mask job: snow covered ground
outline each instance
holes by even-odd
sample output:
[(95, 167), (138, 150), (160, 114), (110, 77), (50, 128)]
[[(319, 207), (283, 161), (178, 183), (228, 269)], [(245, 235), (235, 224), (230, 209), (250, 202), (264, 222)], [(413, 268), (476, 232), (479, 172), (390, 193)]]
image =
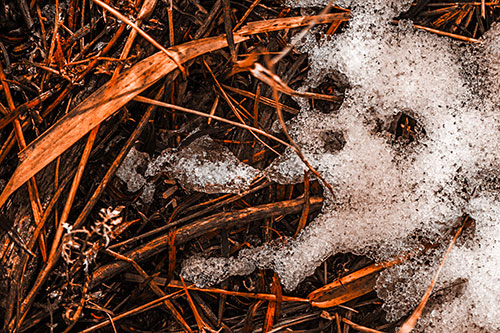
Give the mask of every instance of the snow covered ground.
[[(311, 65), (307, 90), (316, 86), (333, 73), (343, 73), (350, 86), (340, 110), (327, 114), (313, 109), (308, 101), (300, 100), (302, 112), (288, 124), (291, 134), (312, 164), (334, 187), (337, 197), (328, 199), (322, 212), (297, 238), (280, 247), (270, 245), (250, 250), (243, 250), (234, 258), (191, 258), (183, 264), (183, 274), (186, 279), (204, 285), (221, 281), (231, 275), (247, 274), (257, 267), (272, 269), (278, 273), (285, 289), (292, 290), (321, 263), (334, 253), (349, 252), (367, 255), (377, 260), (383, 260), (416, 248), (425, 240), (449, 244), (451, 228), (458, 226), (460, 218), (466, 213), (476, 221), (474, 228), (459, 241), (448, 258), (435, 290), (449, 288), (439, 302), (434, 302), (419, 323), (421, 330), (440, 332), (493, 332), (500, 329), (500, 24), (494, 25), (479, 45), (470, 45), (414, 29), (410, 22), (401, 21), (398, 26), (390, 25), (392, 18), (409, 7), (410, 1), (369, 0), (365, 1), (337, 1), (337, 5), (351, 8), (352, 16), (347, 29), (330, 40), (317, 40), (311, 35), (298, 45), (299, 50), (308, 54)], [(386, 270), (378, 280), (377, 291), (384, 300), (389, 320), (397, 319), (412, 310), (425, 292), (442, 257), (443, 249)], [(293, 151), (287, 151), (266, 170), (270, 178), (282, 182), (301, 182), (305, 167)], [(402, 115), (416, 121), (414, 132), (404, 129), (400, 140), (390, 133), (391, 124)], [(346, 143), (339, 151), (324, 149), (329, 133), (341, 133)], [(246, 187), (257, 172), (233, 162), (238, 179), (243, 179)], [(289, 5), (296, 7), (326, 6), (325, 0), (290, 0)], [(236, 175), (228, 173), (232, 192)]]

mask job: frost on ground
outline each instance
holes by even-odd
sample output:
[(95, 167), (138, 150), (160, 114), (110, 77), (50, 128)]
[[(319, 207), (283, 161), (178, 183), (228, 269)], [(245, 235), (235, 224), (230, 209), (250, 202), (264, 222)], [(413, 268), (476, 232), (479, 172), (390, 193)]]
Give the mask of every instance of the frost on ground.
[(180, 184), (185, 189), (191, 191), (199, 191), (207, 193), (238, 193), (243, 190), (248, 189), (253, 180), (260, 175), (260, 171), (239, 161), (232, 153), (229, 149), (214, 142), (209, 136), (205, 136), (195, 140), (187, 146), (179, 149), (165, 149), (160, 156), (150, 163), (146, 172), (146, 176), (154, 176), (163, 169), (167, 170)]
[[(217, 282), (235, 274), (245, 274), (254, 267), (274, 269), (287, 290), (292, 290), (324, 260), (338, 252), (351, 252), (368, 255), (379, 261), (419, 247), (422, 239), (445, 244), (443, 248), (424, 258), (416, 258), (384, 272), (379, 279), (377, 288), (391, 321), (407, 314), (418, 304), (439, 264), (453, 228), (457, 226), (462, 216), (467, 213), (476, 221), (474, 229), (456, 245), (446, 263), (436, 288), (436, 293), (420, 323), (422, 330), (445, 332), (464, 331), (500, 331), (500, 150), (500, 24), (495, 24), (485, 36), (483, 45), (474, 46), (415, 30), (408, 21), (395, 26), (387, 24), (410, 5), (410, 1), (371, 0), (367, 1), (340, 1), (335, 4), (352, 8), (352, 18), (346, 31), (329, 41), (307, 37), (300, 50), (308, 53), (311, 61), (310, 86), (315, 87), (331, 73), (340, 72), (346, 76), (350, 86), (342, 107), (335, 113), (325, 114), (304, 104), (301, 112), (289, 125), (290, 132), (311, 163), (335, 188), (336, 199), (329, 199), (321, 214), (294, 240), (279, 248), (272, 246), (243, 251), (236, 257), (217, 264), (213, 258), (208, 262), (193, 259), (184, 264), (183, 273), (186, 279), (202, 284)], [(300, 182), (304, 168), (296, 155), (289, 150), (267, 169), (271, 178), (281, 182)], [(342, 149), (328, 149), (328, 139), (332, 133), (342, 134)], [(290, 1), (291, 6), (325, 6), (327, 1)], [(416, 121), (415, 132), (398, 121), (405, 118)], [(395, 124), (401, 128), (397, 139), (394, 133)]]

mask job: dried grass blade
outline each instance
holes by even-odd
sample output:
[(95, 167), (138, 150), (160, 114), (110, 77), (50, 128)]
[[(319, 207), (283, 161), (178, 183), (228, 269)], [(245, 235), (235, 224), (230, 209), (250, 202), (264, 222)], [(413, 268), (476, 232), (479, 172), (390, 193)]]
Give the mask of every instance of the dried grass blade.
[[(255, 74), (260, 73), (267, 73), (271, 75), (267, 76), (268, 81), (266, 83), (270, 85), (273, 89), (273, 97), (275, 102), (275, 106), (279, 121), (282, 128), (283, 132), (287, 138), (290, 142), (295, 153), (300, 157), (302, 161), (313, 174), (318, 177), (329, 190), (333, 198), (335, 199), (335, 194), (333, 188), (313, 167), (307, 160), (302, 152), (298, 146), (289, 134), (287, 129), (279, 103), (278, 88), (281, 84), (280, 81), (284, 84), (279, 77), (256, 62), (252, 70), (251, 68), (251, 72), (256, 78), (261, 79)], [(258, 64), (262, 69), (259, 71), (254, 71), (257, 67)]]
[(262, 21), (249, 22), (237, 32), (237, 34), (246, 35), (267, 32), (306, 26), (313, 22), (316, 24), (321, 24), (330, 23), (334, 21), (347, 21), (350, 19), (350, 15), (349, 11), (344, 13), (336, 13), (321, 15), (310, 16), (292, 17), (280, 18)]
[[(295, 199), (293, 200), (262, 205), (231, 212), (224, 212), (212, 215), (181, 227), (177, 229), (176, 245), (182, 244), (194, 238), (205, 234), (211, 231), (217, 231), (223, 228), (230, 228), (269, 216), (273, 216), (296, 213), (302, 211), (303, 199)], [(164, 250), (168, 243), (168, 235), (162, 235), (137, 248), (126, 253), (128, 257), (139, 262), (144, 260)], [(96, 268), (93, 273), (92, 286), (96, 285), (128, 268), (127, 264), (123, 262), (115, 262)], [(323, 204), (323, 199), (319, 197), (311, 197), (311, 209), (318, 209)]]
[(228, 120), (224, 118), (194, 110), (163, 102), (147, 98), (140, 96), (138, 96), (133, 99), (139, 102), (148, 103), (154, 105), (176, 110), (197, 115), (200, 116), (205, 117), (223, 122), (255, 132), (274, 140), (286, 146), (293, 148), (290, 144), (262, 130), (247, 125), (232, 121)]
[(312, 301), (319, 300), (323, 296), (333, 290), (343, 286), (361, 278), (371, 275), (380, 271), (384, 269), (398, 264), (403, 262), (409, 256), (403, 256), (392, 260), (381, 263), (371, 265), (354, 272), (333, 282), (315, 290), (308, 295), (307, 298)]
[(183, 66), (182, 67), (182, 62), (180, 58), (177, 54), (166, 49), (157, 42), (136, 24), (129, 20), (123, 15), (118, 11), (107, 4), (99, 0), (91, 0), (103, 8), (110, 12), (119, 19), (124, 22), (135, 30), (143, 37), (156, 47), (167, 55), (176, 65), (181, 71), (184, 77), (185, 75), (185, 70)]
[[(106, 253), (118, 259), (131, 264), (141, 276), (151, 289), (157, 296), (162, 297), (166, 296), (162, 289), (154, 282), (154, 277), (150, 277), (139, 264), (132, 259), (128, 257), (115, 252), (109, 249), (105, 249)], [(169, 310), (172, 315), (182, 327), (185, 332), (192, 332), (191, 328), (184, 319), (181, 314), (170, 300), (165, 300), (163, 303), (166, 309)]]
[(267, 309), (264, 322), (263, 331), (266, 332), (272, 330), (275, 320), (275, 318), (279, 316), (279, 312), (282, 299), (282, 290), (279, 278), (279, 276), (274, 272), (272, 285), (271, 290), (276, 296), (276, 301), (270, 301)]
[(246, 315), (243, 330), (244, 333), (252, 332), (253, 330), (253, 324), (256, 313), (259, 308), (264, 302), (265, 301), (259, 300), (250, 307)]
[[(43, 214), (43, 209), (41, 203), (37, 185), (35, 177), (30, 177), (25, 180), (26, 182), (29, 178), (28, 189), (29, 197), (32, 209), (33, 216), (36, 225), (39, 225)], [(0, 63), (0, 82), (4, 92), (5, 97), (7, 101), (10, 112), (15, 111), (15, 105), (11, 95), (10, 88), (6, 80), (6, 79), (1, 62)], [(27, 148), (22, 125), (19, 119), (14, 119), (14, 134), (20, 150)], [(39, 237), (39, 247), (44, 263), (47, 259), (46, 242), (44, 232)]]
[(57, 88), (54, 88), (49, 90), (42, 93), (38, 96), (32, 100), (24, 103), (16, 107), (15, 110), (9, 113), (0, 119), (0, 129), (4, 128), (20, 115), (26, 111), (35, 107), (50, 97), (56, 92)]
[[(19, 154), (21, 162), (9, 181), (0, 195), (0, 208), (14, 191), (51, 162), (87, 133), (140, 93), (178, 67), (164, 52), (159, 52), (141, 61), (114, 80), (104, 85), (57, 122)], [(253, 22), (247, 25), (234, 34), (235, 44), (246, 40), (246, 35), (302, 26), (308, 24), (315, 19), (317, 24), (324, 23), (329, 23), (335, 20), (347, 20), (349, 15), (345, 13), (323, 15), (319, 20), (316, 16), (308, 17), (295, 17)], [(181, 64), (198, 56), (227, 46), (227, 41), (224, 35), (190, 42), (170, 48), (169, 52), (175, 53)]]
[(332, 95), (328, 95), (306, 92), (300, 92), (296, 91), (289, 87), (286, 83), (282, 81), (280, 77), (273, 73), (268, 69), (258, 63), (254, 63), (249, 69), (253, 76), (258, 79), (272, 87), (274, 87), (281, 92), (288, 95), (307, 98), (316, 99), (320, 99), (330, 101), (338, 101), (342, 99), (342, 97)]
[(105, 321), (88, 328), (80, 332), (84, 333), (88, 332), (92, 332), (98, 329), (105, 327), (113, 322), (120, 320), (124, 318), (144, 312), (152, 308), (159, 306), (162, 302), (180, 294), (183, 293), (183, 290), (180, 290), (173, 293), (169, 294), (147, 303), (115, 316)]
[(361, 331), (359, 332), (376, 333), (383, 333), (383, 332), (360, 325), (353, 322), (346, 318), (342, 318), (342, 321), (356, 330)]
[(335, 33), (340, 26), (342, 22), (343, 21), (334, 21), (329, 28), (326, 33), (327, 35), (331, 35), (335, 34)]
[[(199, 288), (194, 286), (187, 286), (188, 291), (189, 290), (199, 291), (203, 292), (219, 294), (231, 296), (249, 298), (254, 299), (258, 299), (262, 301), (276, 301), (278, 297), (274, 294), (254, 293), (232, 291), (216, 288)], [(283, 302), (294, 302), (309, 303), (309, 300), (304, 298), (289, 296), (282, 295), (281, 298)], [(183, 288), (180, 282), (173, 281), (167, 286), (170, 288)]]
[[(141, 61), (112, 81), (105, 84), (85, 100), (57, 122), (19, 154), (21, 162), (0, 196), (0, 206), (2, 206), (11, 194), (33, 176), (86, 134), (140, 93), (149, 87), (170, 72), (178, 67), (165, 53), (159, 52)], [(227, 46), (227, 42), (224, 37), (215, 37), (186, 43), (180, 46), (172, 47), (170, 51), (177, 54), (181, 62), (185, 62), (198, 56)], [(235, 36), (235, 42), (244, 41), (245, 37)]]
[(336, 306), (357, 298), (362, 296), (374, 290), (375, 285), (378, 274), (373, 272), (372, 274), (362, 277), (351, 282), (347, 284), (343, 284), (334, 290), (330, 290), (327, 294), (323, 294), (319, 301), (312, 301), (311, 305), (318, 308), (328, 308)]
[[(258, 95), (238, 88), (225, 85), (222, 85), (224, 88), (238, 94), (252, 99), (256, 99)], [(273, 107), (275, 106), (275, 102), (271, 99), (260, 95), (258, 97), (260, 103)], [(298, 114), (299, 110), (296, 109), (289, 106), (285, 104), (280, 103), (280, 107), (281, 107), (283, 111), (287, 112), (294, 115)]]
[(307, 219), (309, 214), (310, 206), (310, 185), (308, 173), (306, 170), (304, 173), (304, 208), (303, 210), (294, 236), (297, 236), (301, 229), (302, 230), (306, 225)]
[(253, 125), (254, 127), (258, 127), (259, 125), (259, 103), (261, 91), (261, 83), (257, 84), (256, 91), (254, 99), (253, 112)]
[(328, 5), (326, 6), (318, 16), (316, 20), (313, 20), (296, 36), (295, 41), (289, 44), (276, 56), (272, 59), (270, 61), (270, 66), (271, 68), (287, 55), (295, 46), (295, 45), (298, 41), (302, 40), (305, 35), (318, 23), (321, 18), (322, 17), (326, 15), (330, 8), (333, 1), (329, 1)]
[[(468, 37), (457, 34), (451, 33), (428, 27), (415, 24), (414, 25), (415, 28), (423, 30), (443, 36), (444, 36), (456, 39), (473, 43), (481, 43), (480, 39), (472, 38)], [(400, 21), (396, 20), (393, 20), (393, 23), (397, 23)]]
[(189, 305), (192, 310), (196, 322), (200, 332), (204, 332), (208, 326), (203, 320), (200, 315), (191, 297), (184, 281), (182, 277), (180, 278), (182, 283), (184, 292), (187, 297)]
[(175, 268), (176, 260), (176, 248), (175, 241), (176, 231), (175, 229), (169, 232), (168, 243), (168, 266), (167, 283), (171, 281), (172, 280)]
[(133, 220), (120, 223), (114, 230), (113, 233), (114, 238), (116, 238), (118, 237), (131, 226), (136, 223), (142, 220), (140, 219), (135, 219)]
[(250, 6), (246, 11), (240, 20), (237, 24), (233, 29), (233, 30), (237, 30), (244, 22), (252, 12), (255, 8), (261, 1), (262, 0), (254, 0), (252, 4)]
[(227, 40), (231, 55), (231, 61), (235, 61), (236, 59), (236, 50), (234, 41), (233, 28), (232, 23), (231, 12), (230, 1), (228, 0), (223, 0), (223, 6), (224, 26)]
[[(226, 102), (228, 104), (235, 115), (242, 124), (246, 125), (245, 121), (237, 110), (233, 103), (231, 101), (229, 97), (220, 84), (209, 66), (203, 58), (203, 62), (205, 66), (211, 75), (219, 90)], [(251, 130), (249, 130), (252, 135), (267, 148), (277, 155), (278, 156), (280, 156), (280, 154), (261, 139)]]
[[(209, 115), (211, 116), (215, 115), (215, 112), (218, 106), (219, 100), (219, 96), (217, 95), (215, 100), (211, 108)], [(210, 125), (212, 118), (208, 118), (207, 124)]]
[(167, 9), (167, 14), (169, 30), (169, 38), (170, 46), (176, 45), (175, 44), (175, 38), (173, 22), (174, 22), (173, 17), (173, 0), (169, 0), (169, 5)]

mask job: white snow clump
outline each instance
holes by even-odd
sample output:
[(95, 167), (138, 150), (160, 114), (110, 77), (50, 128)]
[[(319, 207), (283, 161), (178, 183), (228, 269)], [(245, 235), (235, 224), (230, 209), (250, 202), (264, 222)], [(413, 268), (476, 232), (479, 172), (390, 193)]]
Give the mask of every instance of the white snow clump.
[(177, 179), (183, 188), (190, 191), (198, 191), (208, 193), (236, 193), (248, 189), (253, 180), (260, 175), (260, 171), (250, 166), (239, 161), (228, 148), (216, 143), (208, 135), (197, 139), (188, 145), (179, 149), (165, 149), (160, 156), (150, 163), (146, 172), (146, 176), (154, 176), (163, 169), (167, 170), (173, 177)]
[(136, 192), (143, 189), (140, 199), (145, 203), (150, 203), (153, 199), (155, 189), (153, 185), (144, 177), (140, 171), (141, 168), (144, 168), (148, 165), (150, 158), (148, 154), (143, 152), (138, 151), (135, 147), (132, 147), (115, 174), (119, 178), (126, 184), (128, 192)]

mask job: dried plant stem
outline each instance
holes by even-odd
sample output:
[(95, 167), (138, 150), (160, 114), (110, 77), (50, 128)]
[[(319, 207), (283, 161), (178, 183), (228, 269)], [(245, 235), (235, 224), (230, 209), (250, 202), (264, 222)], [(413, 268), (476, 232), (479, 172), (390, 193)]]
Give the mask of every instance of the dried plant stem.
[[(479, 39), (473, 38), (468, 37), (440, 30), (415, 24), (414, 25), (415, 28), (423, 30), (443, 36), (444, 36), (456, 39), (473, 43), (478, 43), (482, 42)], [(400, 21), (396, 20), (393, 20), (393, 23), (397, 24)]]
[(186, 74), (184, 67), (181, 64), (180, 60), (177, 54), (173, 53), (166, 49), (157, 42), (143, 30), (138, 26), (123, 15), (115, 9), (100, 0), (91, 0), (110, 12), (119, 19), (121, 20), (138, 32), (139, 34), (164, 53), (173, 61), (182, 73), (185, 78)]
[[(32, 210), (33, 215), (36, 225), (39, 225), (41, 220), (41, 216), (43, 212), (37, 186), (36, 181), (34, 177), (29, 179), (28, 187), (28, 191), (30, 199)], [(8, 83), (7, 84), (2, 64), (0, 63), (0, 79), (7, 101), (10, 112), (14, 112), (16, 108), (14, 104)], [(27, 145), (25, 140), (21, 124), (19, 119), (14, 119), (14, 131), (16, 140), (18, 144), (19, 150), (25, 149)], [(46, 261), (47, 259), (46, 246), (45, 239), (42, 234), (39, 238), (39, 245), (43, 260)]]
[(329, 1), (328, 5), (323, 9), (321, 13), (312, 20), (311, 21), (296, 37), (295, 35), (295, 43), (291, 43), (284, 48), (279, 54), (272, 59), (271, 59), (269, 64), (271, 68), (287, 55), (293, 48), (297, 42), (301, 41), (304, 36), (317, 24), (324, 15), (326, 15), (332, 4), (332, 1)]
[(332, 186), (319, 174), (307, 160), (302, 152), (298, 146), (295, 142), (291, 137), (288, 132), (283, 116), (279, 103), (279, 99), (277, 87), (273, 85), (273, 96), (275, 100), (276, 104), (276, 110), (280, 124), (285, 135), (293, 146), (293, 149), (312, 173), (320, 179), (323, 183), (329, 190), (334, 200), (335, 198), (335, 194)]
[(73, 327), (77, 322), (80, 317), (84, 307), (87, 296), (89, 281), (88, 275), (86, 275), (85, 280), (84, 286), (82, 288), (82, 295), (78, 304), (78, 306), (71, 319), (71, 323), (68, 326), (64, 331), (64, 333), (66, 333), (70, 332)]
[[(261, 300), (266, 301), (277, 301), (278, 298), (276, 294), (253, 293), (249, 292), (241, 292), (228, 290), (217, 288), (200, 288), (193, 285), (185, 287), (189, 290), (205, 292), (209, 293), (220, 294), (229, 296), (242, 297)], [(287, 302), (294, 302), (307, 303), (311, 302), (307, 299), (298, 297), (291, 296), (281, 295), (281, 300)], [(183, 288), (182, 284), (173, 280), (167, 287), (174, 288)]]
[(240, 20), (233, 29), (233, 31), (237, 30), (245, 21), (252, 12), (257, 5), (262, 1), (260, 0), (254, 0), (254, 1), (249, 7), (244, 14)]
[(201, 332), (212, 331), (209, 327), (204, 321), (201, 317), (191, 296), (182, 277), (181, 276), (181, 280), (183, 287), (183, 289), (188, 301), (188, 303), (192, 311), (199, 330)]
[[(76, 220), (73, 227), (77, 229), (88, 215), (116, 171), (122, 160), (123, 160), (131, 146), (135, 141), (146, 126), (153, 112), (153, 108), (148, 108), (148, 109), (139, 123), (136, 129), (118, 155), (113, 164), (106, 174), (91, 198), (89, 200), (77, 219)], [(30, 291), (22, 302), (19, 311), (21, 315), (19, 321), (22, 322), (31, 306), (35, 296), (38, 292), (51, 271), (53, 266), (59, 257), (61, 252), (61, 247), (59, 246), (53, 255), (54, 260), (49, 264), (49, 261), (40, 273)], [(11, 327), (13, 324), (11, 320)]]
[[(41, 217), (43, 213), (35, 178), (33, 177), (29, 179), (28, 186), (28, 190), (34, 219), (36, 226), (41, 225)], [(21, 295), (19, 293), (19, 280), (11, 281), (11, 287), (8, 296), (8, 307), (4, 317), (4, 327), (7, 326), (13, 314), (14, 304), (19, 304)], [(0, 79), (11, 113), (16, 109), (10, 92), (10, 88), (6, 80), (1, 61), (0, 64)], [(14, 121), (14, 132), (20, 150), (26, 148), (26, 144), (22, 130), (21, 122), (16, 118)], [(47, 261), (46, 245), (44, 236), (43, 234), (38, 236), (40, 251), (42, 255), (42, 260)]]
[(356, 330), (361, 331), (359, 332), (376, 333), (383, 333), (383, 332), (373, 329), (357, 324), (353, 322), (346, 318), (342, 318), (342, 321)]
[[(147, 281), (151, 289), (157, 296), (162, 297), (166, 296), (162, 289), (158, 286), (150, 276), (143, 270), (141, 266), (132, 259), (108, 249), (107, 248), (105, 252), (111, 255), (120, 260), (122, 260), (132, 265), (145, 281)], [(166, 298), (163, 303), (167, 309), (171, 312), (174, 317), (181, 325), (186, 332), (192, 332), (189, 326), (171, 301)]]
[[(136, 20), (136, 24), (138, 27), (142, 24), (143, 20), (148, 18), (151, 14), (156, 4), (157, 0), (146, 0), (143, 4)], [(123, 48), (119, 59), (123, 61), (127, 58), (130, 51), (137, 35), (138, 30), (132, 29)], [(117, 66), (114, 72), (111, 80), (116, 79), (120, 73), (123, 66), (123, 62), (118, 62)]]
[(92, 148), (98, 132), (99, 125), (90, 132), (90, 133), (79, 164), (67, 199), (55, 234), (50, 253), (49, 257), (49, 261), (57, 260), (55, 256), (57, 249), (60, 245), (60, 241), (64, 230), (64, 225), (67, 221), (77, 190), (83, 175), (84, 170), (91, 152)]
[(442, 261), (437, 270), (431, 282), (429, 287), (423, 297), (421, 301), (410, 317), (405, 321), (397, 333), (408, 333), (412, 331), (415, 326), (417, 321), (421, 316), (424, 308), (430, 296), (434, 286), (439, 276), (441, 270), (458, 237), (459, 237), (463, 230), (471, 221), (470, 217), (466, 216), (463, 220), (463, 222), (459, 229), (457, 230), (446, 251), (443, 257)]
[[(169, 221), (169, 223), (165, 225), (144, 233), (135, 237), (132, 237), (127, 240), (120, 243), (115, 244), (109, 247), (111, 249), (132, 243), (170, 229), (184, 223), (206, 214), (226, 205), (234, 202), (248, 195), (256, 192), (270, 185), (271, 181), (267, 181), (255, 187), (241, 193), (231, 196), (226, 199), (211, 206), (196, 212), (192, 214), (177, 220)], [(264, 176), (261, 178), (265, 178)]]
[(294, 147), (288, 143), (264, 131), (248, 125), (236, 122), (220, 117), (191, 109), (160, 101), (155, 100), (140, 96), (137, 96), (133, 99), (138, 102), (146, 103), (150, 104), (180, 111), (200, 116), (205, 117), (223, 122), (235, 126), (249, 130), (267, 137), (268, 138), (276, 141), (284, 145), (293, 149)]
[[(57, 122), (20, 153), (21, 162), (0, 195), (0, 206), (4, 204), (8, 197), (18, 188), (82, 137), (133, 98), (164, 76), (177, 68), (176, 64), (161, 51), (139, 62), (117, 79), (104, 85)], [(247, 39), (247, 35), (307, 25), (312, 20), (316, 19), (312, 17), (290, 17), (249, 23), (234, 34), (235, 43), (239, 43)], [(171, 49), (185, 62), (198, 56), (227, 46), (227, 42), (224, 36), (220, 36), (185, 43)], [(335, 20), (348, 20), (349, 13), (325, 14), (317, 23), (329, 23)], [(42, 117), (52, 111), (71, 90), (70, 85), (58, 95), (55, 101), (44, 110)], [(104, 53), (115, 43), (117, 38), (125, 30), (125, 25), (121, 25), (113, 38), (102, 51)], [(95, 65), (94, 60), (80, 76), (86, 75)]]
[[(205, 66), (211, 75), (217, 86), (222, 95), (228, 104), (235, 115), (242, 124), (246, 125), (245, 121), (244, 120), (236, 109), (234, 105), (231, 101), (229, 97), (220, 84), (216, 78), (208, 64), (207, 64), (205, 60), (203, 60), (203, 62)], [(252, 135), (261, 143), (267, 148), (277, 155), (278, 156), (280, 156), (280, 154), (266, 143), (260, 138), (251, 130), (249, 130)]]
[(304, 200), (305, 202), (304, 207), (294, 236), (296, 237), (300, 231), (304, 228), (305, 228), (307, 220), (309, 214), (310, 204), (309, 202), (310, 198), (310, 184), (309, 177), (307, 171), (305, 171), (304, 174)]
[(235, 45), (233, 32), (232, 23), (231, 13), (230, 2), (229, 0), (222, 0), (223, 6), (224, 26), (226, 34), (226, 37), (230, 51), (231, 57), (231, 61), (235, 62), (236, 58), (236, 47)]
[(119, 315), (113, 317), (105, 321), (93, 326), (81, 331), (81, 333), (85, 333), (92, 332), (98, 329), (105, 327), (110, 324), (114, 322), (128, 317), (134, 315), (141, 313), (158, 306), (164, 301), (179, 295), (183, 293), (183, 290), (179, 290), (179, 291), (166, 295), (155, 300), (142, 305), (131, 310), (125, 312)]
[[(208, 233), (212, 231), (219, 231), (223, 228), (232, 228), (241, 225), (245, 225), (253, 221), (272, 216), (284, 215), (301, 212), (304, 202), (303, 198), (296, 199), (278, 202), (248, 208), (240, 210), (220, 213), (198, 220), (177, 229), (175, 243), (177, 245), (182, 244), (190, 240)], [(133, 250), (124, 254), (129, 258), (138, 262), (145, 260), (161, 252), (168, 246), (169, 234), (164, 234)], [(121, 273), (130, 266), (124, 262), (115, 262), (110, 264), (99, 267), (94, 272), (92, 280), (93, 287), (117, 274)], [(324, 199), (317, 197), (311, 197), (310, 201), (311, 205), (311, 211), (320, 208)]]

